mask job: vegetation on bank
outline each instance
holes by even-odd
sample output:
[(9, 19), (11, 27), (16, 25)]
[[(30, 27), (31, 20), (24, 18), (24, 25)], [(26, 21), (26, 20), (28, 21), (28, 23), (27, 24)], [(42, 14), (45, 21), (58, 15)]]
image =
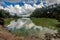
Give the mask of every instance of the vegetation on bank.
[(60, 3), (59, 5), (57, 4), (53, 4), (55, 5), (51, 5), (47, 7), (43, 8), (38, 8), (30, 15), (31, 19), (33, 22), (34, 23), (39, 26), (42, 26), (52, 28), (56, 28), (56, 27), (60, 28), (60, 22), (59, 24), (60, 20)]
[(56, 27), (57, 29), (56, 24), (59, 24), (60, 22), (57, 21), (59, 20), (47, 18), (31, 18), (32, 22), (36, 25), (38, 26), (47, 27), (51, 29), (56, 29)]
[(2, 9), (0, 9), (0, 24), (7, 25), (13, 20), (15, 20), (15, 21), (19, 18), (16, 14), (13, 16), (10, 15), (10, 13)]
[(9, 23), (13, 20), (18, 21), (16, 20), (20, 18), (5, 18), (4, 21), (5, 26), (6, 25), (11, 24)]
[[(56, 4), (53, 4), (55, 5), (51, 5), (49, 8), (49, 6), (45, 8), (37, 8), (30, 16), (30, 17), (41, 18), (53, 18), (54, 20), (54, 18), (60, 21), (60, 5)], [(54, 6), (55, 6), (55, 7), (54, 8)]]

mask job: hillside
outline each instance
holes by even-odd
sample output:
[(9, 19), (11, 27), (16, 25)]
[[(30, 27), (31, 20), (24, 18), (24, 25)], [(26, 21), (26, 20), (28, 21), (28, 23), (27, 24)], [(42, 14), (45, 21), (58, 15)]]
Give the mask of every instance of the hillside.
[[(60, 28), (60, 4), (55, 4), (51, 5), (47, 6), (49, 7), (37, 8), (30, 16), (34, 24), (39, 25), (46, 27), (47, 26), (49, 28), (57, 28), (55, 27)], [(55, 21), (55, 22), (54, 23), (54, 21)], [(52, 25), (52, 26), (51, 27), (51, 25)]]
[(59, 20), (60, 20), (60, 4), (54, 4), (52, 5), (47, 6), (49, 7), (37, 8), (31, 15), (31, 17), (42, 18), (53, 18)]

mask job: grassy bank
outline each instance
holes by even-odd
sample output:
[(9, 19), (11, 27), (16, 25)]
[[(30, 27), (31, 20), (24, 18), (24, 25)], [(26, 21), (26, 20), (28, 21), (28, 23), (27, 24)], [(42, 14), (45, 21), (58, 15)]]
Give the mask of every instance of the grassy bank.
[(35, 25), (40, 26), (47, 27), (53, 29), (57, 28), (56, 27), (56, 24), (60, 23), (57, 21), (59, 20), (47, 18), (31, 18), (32, 21)]
[(9, 23), (13, 20), (17, 21), (18, 18), (5, 18), (4, 21), (5, 26), (6, 25), (11, 24)]

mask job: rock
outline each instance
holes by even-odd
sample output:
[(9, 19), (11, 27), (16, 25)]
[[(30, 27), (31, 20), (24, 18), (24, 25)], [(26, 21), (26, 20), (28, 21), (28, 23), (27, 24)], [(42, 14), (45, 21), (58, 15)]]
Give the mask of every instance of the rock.
[(51, 40), (56, 37), (54, 36), (56, 35), (54, 35), (50, 33), (46, 33), (45, 35), (45, 39), (47, 40)]
[(56, 37), (59, 38), (60, 38), (60, 33), (55, 33)]

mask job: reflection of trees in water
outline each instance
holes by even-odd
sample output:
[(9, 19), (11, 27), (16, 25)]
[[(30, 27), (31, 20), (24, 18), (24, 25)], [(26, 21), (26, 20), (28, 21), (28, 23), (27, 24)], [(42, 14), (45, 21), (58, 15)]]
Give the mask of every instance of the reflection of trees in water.
[[(10, 23), (8, 27), (11, 32), (17, 35), (21, 35), (19, 34), (27, 36), (26, 35), (34, 34), (42, 32), (45, 33), (43, 32), (53, 32), (54, 33), (56, 31), (46, 28), (42, 28), (44, 27), (34, 25), (30, 19), (29, 18), (25, 19), (26, 18), (20, 18), (22, 19), (18, 19), (14, 24), (13, 21), (11, 25)], [(23, 24), (21, 27), (20, 22), (24, 23)], [(16, 24), (15, 25), (15, 23), (16, 23)], [(14, 27), (13, 28), (13, 26), (14, 26)], [(49, 31), (47, 31), (47, 30), (48, 30)]]

